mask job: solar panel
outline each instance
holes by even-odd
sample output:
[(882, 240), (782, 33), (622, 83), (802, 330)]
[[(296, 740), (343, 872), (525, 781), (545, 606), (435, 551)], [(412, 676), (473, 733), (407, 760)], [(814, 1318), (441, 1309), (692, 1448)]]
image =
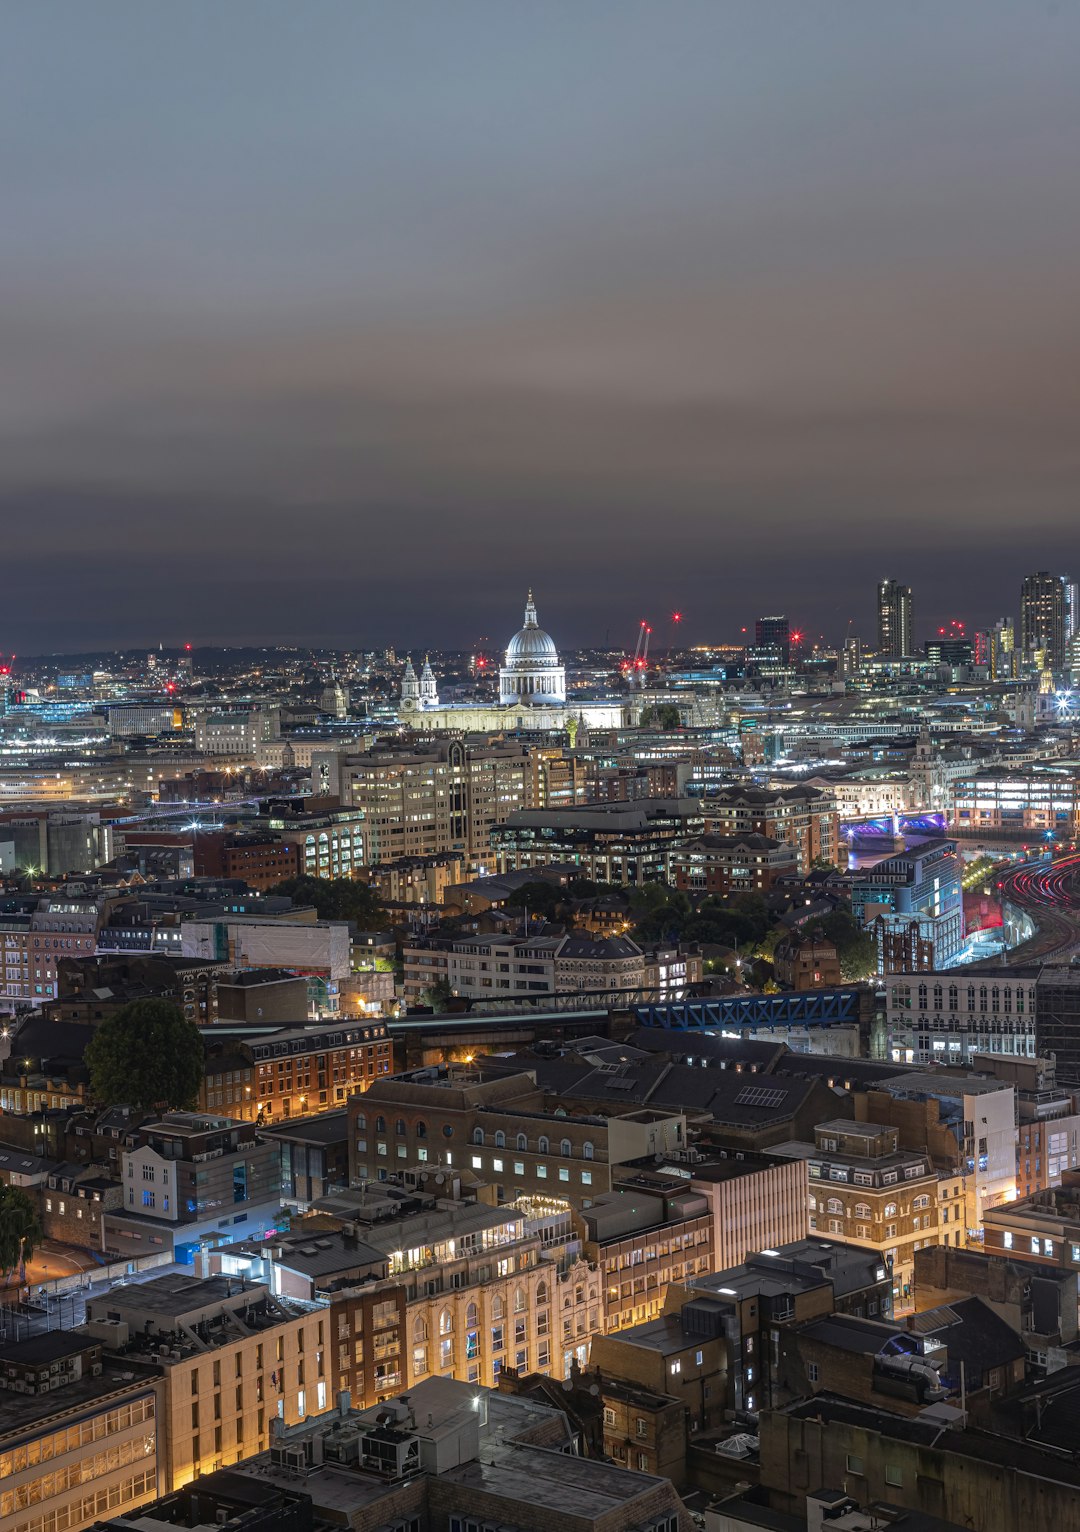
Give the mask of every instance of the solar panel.
[(787, 1089), (780, 1089), (755, 1086), (743, 1089), (735, 1099), (735, 1105), (742, 1106), (776, 1107), (782, 1104), (789, 1093)]

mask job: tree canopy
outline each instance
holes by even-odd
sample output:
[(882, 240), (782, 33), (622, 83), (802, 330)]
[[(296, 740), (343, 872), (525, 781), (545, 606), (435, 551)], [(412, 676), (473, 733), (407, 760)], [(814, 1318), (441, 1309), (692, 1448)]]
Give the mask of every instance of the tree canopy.
[(5, 1278), (17, 1269), (25, 1276), (25, 1265), (44, 1236), (34, 1204), (23, 1189), (0, 1182), (0, 1274)]
[(847, 909), (839, 908), (813, 923), (836, 945), (842, 978), (849, 983), (866, 978), (877, 971), (877, 946), (874, 936)]
[(201, 1033), (176, 1004), (166, 999), (152, 998), (133, 1001), (99, 1024), (86, 1051), (92, 1097), (102, 1106), (125, 1104), (141, 1109), (186, 1109), (196, 1104), (204, 1073), (204, 1051)]
[(387, 916), (376, 893), (365, 883), (346, 878), (329, 879), (307, 876), (301, 876), (284, 881), (271, 889), (270, 893), (289, 897), (299, 906), (313, 905), (320, 920), (354, 921), (361, 929), (378, 929), (385, 925)]

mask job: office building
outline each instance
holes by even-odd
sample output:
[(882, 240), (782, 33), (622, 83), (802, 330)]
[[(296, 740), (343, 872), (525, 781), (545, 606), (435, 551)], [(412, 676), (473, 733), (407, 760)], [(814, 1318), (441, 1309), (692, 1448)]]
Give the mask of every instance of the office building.
[(272, 1295), (264, 1284), (249, 1284), (220, 1276), (206, 1278), (170, 1273), (86, 1299), (87, 1334), (106, 1343), (121, 1365), (125, 1359), (139, 1371), (151, 1363), (162, 1375), (159, 1429), (162, 1490), (175, 1490), (199, 1476), (267, 1449), (277, 1420), (288, 1426), (328, 1410), (333, 1401), (329, 1310)]
[(201, 1243), (219, 1244), (242, 1238), (274, 1225), (281, 1203), (280, 1157), (277, 1143), (258, 1141), (254, 1125), (216, 1116), (175, 1111), (140, 1127), (137, 1145), (120, 1153), (120, 1173), (125, 1195), (123, 1210), (102, 1214), (102, 1249), (115, 1259), (168, 1253), (175, 1262), (190, 1263)]
[(886, 658), (901, 658), (913, 654), (912, 596), (911, 587), (889, 579), (880, 582), (877, 589), (878, 639), (878, 653)]
[(886, 974), (884, 982), (889, 1058), (898, 1063), (945, 1063), (970, 1067), (976, 1053), (1001, 1053), (1033, 1059), (1036, 1052), (1036, 968), (984, 969), (969, 976), (960, 971)]
[(9, 1338), (0, 1343), (0, 1523), (6, 1532), (78, 1532), (111, 1513), (130, 1511), (155, 1499), (166, 1485), (158, 1393), (160, 1378), (154, 1364), (133, 1372), (92, 1333), (53, 1330), (18, 1340)]
[(1052, 670), (1060, 670), (1064, 661), (1066, 634), (1066, 600), (1062, 577), (1042, 571), (1027, 576), (1023, 581), (1021, 589), (1020, 626), (1020, 646), (1024, 658), (1029, 661), (1038, 653), (1045, 654), (1045, 662)]

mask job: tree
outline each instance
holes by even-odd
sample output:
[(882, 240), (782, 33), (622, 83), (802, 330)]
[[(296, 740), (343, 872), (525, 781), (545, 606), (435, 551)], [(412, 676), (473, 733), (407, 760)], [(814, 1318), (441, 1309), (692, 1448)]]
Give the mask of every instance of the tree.
[(34, 1204), (21, 1188), (0, 1183), (0, 1274), (6, 1280), (14, 1270), (19, 1269), (21, 1280), (25, 1281), (25, 1267), (35, 1247), (44, 1237)]
[(644, 709), (641, 715), (640, 722), (641, 727), (655, 727), (665, 731), (681, 727), (681, 714), (678, 706), (672, 703), (663, 703), (658, 705), (652, 705)]
[(553, 920), (565, 896), (555, 885), (543, 880), (532, 880), (511, 893), (505, 901), (507, 908), (527, 910), (529, 914), (539, 916), (546, 920)]
[(847, 909), (839, 908), (815, 923), (836, 947), (842, 976), (845, 981), (852, 982), (864, 979), (877, 971), (877, 946), (873, 933), (862, 926)]
[(354, 921), (361, 930), (381, 929), (387, 923), (387, 915), (376, 893), (366, 884), (358, 880), (341, 878), (327, 879), (301, 875), (283, 882), (270, 889), (270, 894), (290, 897), (297, 906), (313, 905), (320, 920)]
[(437, 1013), (446, 1012), (453, 997), (453, 991), (449, 981), (445, 976), (440, 976), (422, 991), (420, 997), (421, 1003), (429, 1006)]
[(195, 1105), (204, 1076), (204, 1048), (200, 1032), (175, 1003), (165, 999), (153, 998), (132, 1001), (100, 1024), (86, 1050), (92, 1097), (102, 1106), (125, 1104), (141, 1109), (184, 1109)]

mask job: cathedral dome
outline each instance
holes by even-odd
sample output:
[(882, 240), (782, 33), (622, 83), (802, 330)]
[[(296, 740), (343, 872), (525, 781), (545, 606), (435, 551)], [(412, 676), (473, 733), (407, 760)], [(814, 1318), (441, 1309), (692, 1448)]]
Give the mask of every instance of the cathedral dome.
[(558, 664), (558, 653), (554, 642), (550, 636), (538, 626), (535, 604), (530, 590), (526, 607), (525, 624), (511, 639), (505, 652), (505, 662), (508, 667), (522, 661)]
[(531, 589), (527, 597), (524, 626), (511, 639), (506, 649), (504, 663), (500, 671), (500, 697), (502, 702), (524, 703), (528, 705), (561, 703), (565, 701), (565, 672), (560, 663), (557, 649), (551, 637), (539, 627)]

